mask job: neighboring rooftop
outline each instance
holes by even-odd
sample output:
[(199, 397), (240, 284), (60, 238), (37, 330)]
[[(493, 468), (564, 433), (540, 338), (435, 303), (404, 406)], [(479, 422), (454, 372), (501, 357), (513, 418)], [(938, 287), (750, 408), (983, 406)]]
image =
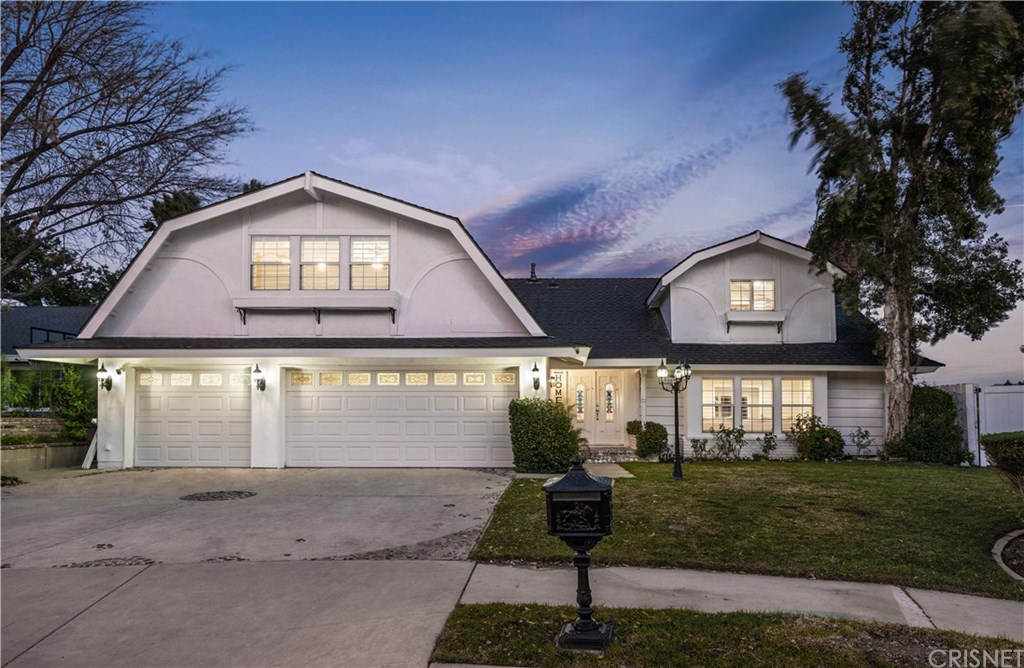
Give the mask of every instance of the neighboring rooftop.
[(0, 312), (0, 344), (3, 354), (12, 359), (17, 359), (16, 347), (40, 344), (73, 338), (77, 335), (96, 307), (92, 306), (19, 306)]

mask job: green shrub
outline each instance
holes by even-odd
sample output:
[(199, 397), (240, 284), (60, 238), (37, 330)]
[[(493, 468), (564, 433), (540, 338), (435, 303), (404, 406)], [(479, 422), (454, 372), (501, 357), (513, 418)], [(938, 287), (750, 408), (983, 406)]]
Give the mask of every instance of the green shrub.
[(87, 435), (93, 419), (96, 415), (96, 399), (86, 386), (79, 371), (75, 366), (68, 365), (63, 368), (63, 377), (60, 383), (56, 388), (53, 398), (53, 406), (54, 414), (66, 420), (59, 436), (74, 441), (83, 441), (87, 439)]
[(668, 444), (668, 433), (666, 428), (661, 424), (656, 422), (648, 421), (643, 424), (643, 428), (637, 436), (637, 443), (636, 452), (638, 457), (645, 458), (658, 455), (664, 451)]
[(909, 422), (903, 441), (886, 443), (886, 454), (890, 457), (901, 457), (913, 461), (954, 465), (972, 461), (973, 457), (963, 442), (963, 432), (958, 422), (956, 406), (952, 396), (937, 388), (925, 386), (914, 386), (911, 398)]
[(1024, 432), (1006, 432), (981, 436), (980, 440), (991, 465), (995, 469), (1008, 479), (1018, 493), (1024, 496)]
[(835, 428), (825, 425), (817, 415), (798, 415), (794, 421), (792, 431), (786, 432), (786, 440), (795, 447), (797, 454), (800, 458), (815, 461), (835, 460), (843, 458), (845, 443), (841, 435)]
[(742, 448), (746, 445), (745, 434), (745, 430), (741, 427), (727, 428), (723, 425), (720, 425), (719, 429), (713, 432), (714, 454), (714, 459), (739, 459), (741, 456)]
[(642, 432), (643, 428), (643, 423), (639, 420), (629, 420), (626, 425), (626, 434), (633, 436), (638, 436)]
[(776, 450), (777, 446), (777, 437), (775, 433), (769, 432), (760, 437), (755, 440), (759, 444), (760, 453), (755, 453), (754, 458), (757, 459), (769, 459), (772, 452)]
[(851, 439), (851, 444), (855, 447), (858, 456), (865, 456), (873, 445), (870, 432), (862, 427), (859, 427), (850, 435)]
[(692, 457), (695, 460), (704, 460), (709, 458), (708, 439), (704, 438), (690, 438)]
[(515, 469), (521, 472), (536, 473), (562, 473), (570, 468), (573, 458), (578, 455), (581, 442), (580, 429), (574, 428), (570, 412), (560, 403), (546, 399), (527, 398), (512, 400), (509, 405), (509, 421)]

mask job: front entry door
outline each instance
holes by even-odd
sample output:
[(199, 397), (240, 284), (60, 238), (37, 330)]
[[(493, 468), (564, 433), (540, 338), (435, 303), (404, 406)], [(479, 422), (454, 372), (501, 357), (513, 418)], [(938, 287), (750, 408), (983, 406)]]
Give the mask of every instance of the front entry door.
[(610, 371), (571, 371), (568, 375), (569, 402), (575, 426), (581, 429), (581, 433), (591, 445), (622, 445), (624, 436), (624, 419), (622, 407), (622, 372)]

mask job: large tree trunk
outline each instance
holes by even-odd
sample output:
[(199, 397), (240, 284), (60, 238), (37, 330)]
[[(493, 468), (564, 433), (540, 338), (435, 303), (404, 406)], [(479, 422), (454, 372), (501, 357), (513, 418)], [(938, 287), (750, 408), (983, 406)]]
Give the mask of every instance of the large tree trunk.
[(889, 286), (885, 292), (884, 320), (888, 334), (885, 349), (885, 378), (887, 390), (887, 417), (886, 442), (900, 441), (905, 435), (910, 416), (910, 400), (913, 387), (911, 329), (913, 320), (912, 299), (907, 295), (902, 295), (897, 287)]

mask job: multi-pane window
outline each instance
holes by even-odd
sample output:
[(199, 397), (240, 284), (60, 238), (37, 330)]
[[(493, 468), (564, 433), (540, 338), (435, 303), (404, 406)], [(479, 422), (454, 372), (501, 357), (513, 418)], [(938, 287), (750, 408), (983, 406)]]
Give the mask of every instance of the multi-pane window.
[(721, 427), (728, 429), (733, 427), (733, 380), (729, 378), (703, 378), (702, 383), (702, 431), (709, 432), (717, 430)]
[(305, 290), (340, 290), (340, 240), (336, 237), (303, 237), (301, 241), (300, 254), (300, 289)]
[(781, 425), (782, 431), (792, 431), (794, 419), (799, 415), (810, 416), (814, 413), (813, 404), (813, 381), (809, 378), (798, 378), (794, 379), (781, 379)]
[(759, 279), (757, 280), (736, 280), (730, 281), (730, 309), (734, 311), (773, 311), (775, 303), (775, 283), (773, 279)]
[(773, 399), (772, 379), (741, 379), (741, 427), (748, 432), (768, 433), (773, 431)]
[(351, 237), (350, 274), (350, 286), (352, 290), (390, 290), (390, 241), (388, 237)]
[(251, 290), (290, 290), (290, 238), (286, 236), (252, 236), (251, 241)]

